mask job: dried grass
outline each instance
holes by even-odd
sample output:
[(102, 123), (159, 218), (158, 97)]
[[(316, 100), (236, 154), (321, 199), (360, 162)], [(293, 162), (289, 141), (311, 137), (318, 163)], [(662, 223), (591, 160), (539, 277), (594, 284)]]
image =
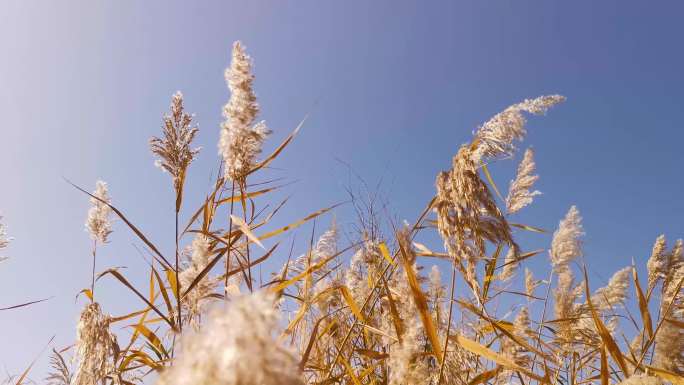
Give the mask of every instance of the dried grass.
[[(162, 137), (151, 139), (152, 152), (159, 157), (160, 166), (172, 175), (176, 197), (176, 258), (169, 258), (110, 200), (104, 184), (98, 183), (87, 227), (97, 244), (104, 245), (110, 232), (109, 216), (114, 213), (153, 254), (148, 283), (133, 283), (119, 270), (110, 268), (96, 275), (94, 246), (92, 288), (83, 290), (90, 298), (79, 321), (75, 354), (78, 367), (73, 376), (59, 352), (52, 357), (54, 371), (47, 381), (54, 385), (130, 384), (154, 381), (163, 385), (188, 384), (395, 384), (562, 384), (613, 383), (636, 384), (684, 383), (682, 328), (684, 324), (684, 264), (681, 240), (668, 252), (664, 238), (659, 238), (649, 261), (647, 291), (643, 293), (635, 268), (620, 269), (604, 287), (591, 294), (588, 281), (575, 282), (575, 263), (582, 254), (580, 213), (573, 205), (550, 240), (550, 279), (536, 280), (528, 267), (517, 282), (514, 272), (541, 251), (522, 252), (512, 230), (544, 234), (538, 227), (509, 222), (509, 216), (532, 203), (535, 166), (531, 149), (526, 151), (506, 199), (501, 198), (486, 163), (510, 157), (516, 150), (513, 142), (525, 138), (525, 112), (539, 115), (565, 99), (559, 95), (545, 96), (512, 105), (477, 129), (471, 142), (459, 148), (449, 169), (436, 176), (436, 194), (415, 221), (397, 229), (392, 222), (384, 227), (373, 198), (368, 202), (351, 199), (359, 217), (356, 234), (341, 244), (342, 231), (334, 224), (317, 239), (313, 229), (305, 253), (296, 258), (277, 241), (283, 235), (326, 214), (334, 205), (271, 231), (268, 227), (283, 205), (270, 196), (280, 187), (273, 182), (250, 184), (252, 175), (264, 169), (291, 143), (299, 127), (271, 154), (259, 161), (262, 144), (270, 132), (255, 120), (260, 110), (253, 89), (252, 63), (243, 46), (236, 42), (226, 77), (231, 94), (220, 133), (219, 147), (223, 170), (204, 199), (189, 209), (192, 214), (185, 226), (179, 227), (179, 217), (187, 211), (181, 195), (188, 167), (198, 152), (190, 146), (197, 131), (179, 93), (173, 96), (170, 115), (164, 116)], [(131, 312), (115, 317), (106, 316), (94, 298), (95, 278), (114, 277), (131, 292)], [(253, 269), (276, 255), (288, 260), (268, 281), (259, 280)], [(428, 257), (442, 259), (450, 265), (451, 283), (443, 285), (441, 268), (433, 267), (427, 275), (422, 269)], [(414, 239), (435, 229), (444, 243), (444, 251), (432, 251)], [(628, 308), (631, 276), (641, 317), (633, 317)], [(130, 332), (120, 347), (111, 329), (117, 323)], [(0, 249), (7, 245), (4, 227), (0, 227)], [(543, 285), (546, 296), (537, 297)], [(463, 281), (468, 290), (457, 288)], [(508, 312), (507, 303), (517, 307)]]

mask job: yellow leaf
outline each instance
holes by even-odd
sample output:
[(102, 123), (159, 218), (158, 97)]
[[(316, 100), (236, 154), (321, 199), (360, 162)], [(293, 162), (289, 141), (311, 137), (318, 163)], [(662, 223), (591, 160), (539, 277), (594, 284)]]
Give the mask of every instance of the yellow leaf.
[(536, 380), (542, 383), (550, 384), (547, 378), (543, 378), (514, 363), (514, 362), (484, 346), (459, 334), (456, 334), (449, 337), (452, 339), (462, 347), (467, 350), (480, 356), (512, 370), (519, 371)]
[(503, 201), (505, 201), (505, 200), (499, 191), (496, 185), (497, 184), (495, 184), (486, 164), (482, 164), (482, 169), (487, 179), (495, 192), (499, 198)]
[(253, 234), (248, 224), (241, 218), (237, 216), (231, 214), (230, 217), (232, 219), (233, 223), (237, 225), (245, 236), (254, 243), (261, 247), (261, 248), (265, 250), (265, 248), (261, 242), (258, 237)]
[(383, 242), (382, 241), (379, 245), (380, 250), (383, 257), (387, 260), (389, 264), (394, 265), (396, 265), (395, 264), (391, 257), (388, 249), (385, 243)]
[(171, 269), (165, 269), (166, 276), (175, 298), (177, 299), (178, 297), (178, 287), (176, 278), (175, 271)]
[(340, 290), (345, 300), (350, 308), (352, 312), (362, 323), (366, 324), (365, 318), (358, 307), (351, 294), (349, 290), (345, 285), (340, 286)]
[(330, 207), (323, 209), (317, 211), (309, 215), (298, 221), (292, 223), (279, 229), (269, 232), (259, 237), (260, 240), (264, 240), (280, 234), (282, 233), (300, 226), (305, 223), (309, 220), (321, 215), (340, 205), (337, 204)]
[(647, 366), (647, 368), (655, 374), (663, 379), (672, 383), (676, 385), (684, 385), (684, 377), (678, 375), (674, 373), (658, 368)]

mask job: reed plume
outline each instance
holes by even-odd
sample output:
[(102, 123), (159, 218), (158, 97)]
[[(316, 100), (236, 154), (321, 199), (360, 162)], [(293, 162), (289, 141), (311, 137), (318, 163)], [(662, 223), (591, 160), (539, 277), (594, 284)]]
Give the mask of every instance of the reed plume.
[(516, 253), (514, 248), (509, 248), (506, 255), (504, 259), (504, 264), (498, 278), (500, 281), (505, 282), (509, 281), (515, 276), (517, 269), (518, 265)]
[(296, 362), (291, 352), (274, 341), (272, 334), (277, 327), (278, 315), (273, 306), (274, 298), (263, 291), (234, 299), (225, 310), (222, 305), (213, 310), (204, 329), (196, 334), (186, 334), (182, 341), (181, 353), (172, 366), (162, 373), (157, 384), (164, 385), (206, 384), (227, 385), (257, 384), (262, 385), (299, 385), (303, 384)]
[[(210, 296), (214, 291), (219, 282), (215, 277), (205, 276), (184, 296), (183, 303), (185, 310), (185, 321), (190, 324), (196, 329), (200, 328), (202, 314), (204, 314), (206, 309), (209, 304)], [(179, 274), (179, 280), (182, 287), (190, 287), (191, 284), (207, 266), (210, 263), (211, 251), (212, 253), (210, 239), (206, 236), (202, 234), (197, 234), (193, 240), (191, 245), (186, 252), (187, 263), (185, 267)]]
[(558, 95), (549, 95), (540, 97), (533, 99), (527, 99), (522, 102), (510, 106), (479, 127), (475, 134), (475, 140), (474, 141), (475, 149), (471, 154), (473, 162), (477, 164), (486, 159), (495, 159), (499, 157), (512, 155), (515, 150), (514, 141), (523, 139), (526, 134), (525, 126), (526, 122), (523, 112), (538, 115), (544, 114), (550, 108), (555, 105), (564, 101), (565, 97)]
[[(155, 161), (155, 165), (171, 175), (175, 191), (179, 201), (182, 199), (182, 195), (186, 172), (189, 165), (195, 159), (201, 148), (191, 148), (191, 145), (198, 131), (197, 126), (194, 126), (192, 122), (193, 116), (184, 112), (183, 97), (182, 92), (178, 91), (172, 96), (170, 107), (170, 113), (163, 116), (162, 137), (152, 137), (149, 142), (151, 152), (159, 158)], [(180, 202), (177, 202), (177, 211), (180, 206)]]
[(263, 121), (255, 123), (255, 119), (259, 112), (259, 107), (256, 96), (253, 90), (253, 79), (251, 58), (247, 54), (242, 43), (238, 41), (233, 44), (231, 65), (225, 72), (225, 76), (231, 95), (229, 101), (223, 108), (223, 115), (225, 120), (222, 124), (219, 145), (219, 154), (223, 157), (225, 165), (225, 175), (228, 179), (239, 182), (243, 180), (254, 165), (256, 158), (261, 151), (262, 145), (270, 132)]
[(113, 363), (118, 350), (118, 346), (116, 342), (116, 338), (110, 331), (110, 318), (102, 313), (100, 306), (96, 301), (87, 305), (83, 310), (81, 314), (77, 329), (76, 352), (76, 357), (78, 364), (74, 379), (74, 385), (95, 385), (104, 381), (107, 376), (113, 375), (114, 367)]
[(657, 237), (653, 247), (651, 255), (647, 262), (648, 278), (648, 291), (650, 292), (663, 277), (664, 279), (667, 269), (666, 240), (664, 234)]
[(551, 263), (556, 272), (560, 272), (569, 268), (569, 263), (582, 255), (581, 242), (580, 238), (584, 235), (583, 229), (581, 223), (582, 219), (576, 206), (571, 206), (564, 219), (560, 221), (558, 229), (554, 232), (550, 254)]
[(536, 289), (540, 284), (541, 286), (541, 281), (539, 280), (535, 280), (532, 271), (527, 268), (525, 268), (525, 281), (524, 281), (526, 293), (529, 299), (534, 296), (534, 293)]
[(110, 218), (111, 214), (111, 210), (107, 203), (111, 203), (106, 182), (99, 180), (96, 183), (96, 188), (93, 193), (94, 197), (90, 199), (91, 204), (86, 221), (86, 231), (88, 231), (92, 239), (95, 241), (103, 244), (108, 242), (108, 238), (112, 231)]
[(506, 208), (508, 214), (514, 214), (526, 206), (532, 203), (533, 197), (542, 194), (538, 190), (530, 191), (530, 189), (540, 176), (534, 174), (536, 166), (534, 159), (534, 151), (529, 147), (525, 152), (522, 160), (518, 167), (515, 179), (510, 182), (509, 191), (506, 200)]
[[(1, 215), (0, 218), (0, 250), (5, 249), (9, 244), (12, 239), (7, 235), (6, 228), (4, 224), (2, 222), (3, 217)], [(8, 258), (0, 255), (0, 262)]]

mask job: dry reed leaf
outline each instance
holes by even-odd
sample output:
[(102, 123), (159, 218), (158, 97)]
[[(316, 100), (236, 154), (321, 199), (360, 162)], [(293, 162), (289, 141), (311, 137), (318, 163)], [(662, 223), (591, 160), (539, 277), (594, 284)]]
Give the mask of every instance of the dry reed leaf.
[(292, 223), (279, 229), (269, 232), (259, 237), (260, 240), (264, 240), (280, 234), (282, 233), (298, 227), (310, 220), (319, 216), (341, 205), (341, 203), (317, 211), (313, 213), (308, 215), (302, 219)]
[(144, 325), (140, 324), (134, 324), (128, 326), (133, 328), (145, 337), (150, 343), (154, 350), (159, 354), (166, 358), (169, 358), (169, 354), (161, 342), (160, 338), (152, 331)]
[(354, 372), (354, 371), (350, 364), (347, 360), (342, 357), (339, 359), (343, 364), (347, 372), (355, 385), (363, 385), (359, 379)]
[(265, 250), (266, 249), (261, 242), (257, 236), (253, 234), (251, 230), (249, 225), (241, 218), (237, 216), (230, 214), (230, 217), (234, 224), (236, 224), (238, 227), (247, 238), (260, 247)]
[(355, 317), (364, 324), (367, 324), (366, 320), (358, 306), (354, 300), (352, 295), (349, 289), (345, 285), (341, 285), (339, 288), (342, 294), (344, 299), (347, 303)]
[(168, 318), (154, 305), (133, 286), (128, 282), (126, 278), (122, 275), (115, 269), (109, 269), (97, 275), (97, 281), (103, 276), (108, 274), (112, 275), (123, 284), (132, 291), (156, 313), (174, 330), (176, 329), (175, 323)]
[(474, 377), (468, 384), (469, 385), (478, 385), (482, 383), (485, 383), (498, 375), (501, 371), (501, 366), (497, 365), (495, 368), (481, 373)]
[(395, 265), (395, 263), (392, 258), (386, 245), (383, 241), (379, 244), (379, 248), (381, 252), (381, 254), (390, 265)]
[[(166, 289), (165, 285), (160, 276), (154, 267), (152, 265), (152, 272), (157, 281), (161, 293), (169, 314), (172, 314), (173, 310), (173, 306), (171, 303), (170, 298)], [(178, 299), (177, 292), (177, 285), (171, 285), (174, 296)], [(171, 271), (172, 270), (167, 270), (167, 277), (169, 277), (169, 271), (172, 273), (173, 281), (169, 278), (169, 282), (175, 282), (175, 272)], [(152, 290), (154, 290), (154, 285), (151, 286)], [(153, 300), (150, 301), (153, 302)]]
[(119, 367), (119, 371), (125, 371), (128, 367), (131, 362), (136, 361), (154, 370), (159, 370), (163, 367), (156, 361), (151, 358), (144, 352), (140, 350), (132, 350), (122, 361)]
[(146, 312), (149, 311), (149, 307), (148, 309), (145, 309), (137, 311), (121, 316), (115, 317), (111, 317), (110, 320), (111, 323), (114, 323), (122, 321), (141, 315)]
[(77, 293), (77, 294), (76, 298), (77, 300), (81, 293), (82, 294), (86, 295), (86, 297), (88, 297), (91, 301), (95, 300), (93, 298), (93, 294), (91, 290), (86, 288), (87, 289), (83, 289)]
[(585, 292), (587, 304), (595, 324), (600, 337), (609, 353), (613, 358), (613, 360), (617, 363), (624, 374), (628, 377), (630, 376), (630, 371), (626, 364), (618, 346), (612, 337), (610, 333), (599, 317), (591, 301), (591, 293), (589, 289), (587, 272), (585, 266), (584, 271), (584, 280)]
[(282, 185), (276, 186), (260, 190), (247, 193), (243, 196), (239, 195), (234, 195), (227, 198), (224, 198), (216, 202), (216, 208), (224, 204), (232, 202), (239, 202), (244, 196), (244, 199), (251, 199), (265, 194), (271, 192), (275, 191), (284, 186)]
[(398, 338), (399, 342), (402, 342), (402, 336), (404, 332), (404, 328), (402, 319), (399, 315), (397, 307), (390, 290), (384, 277), (381, 277), (385, 291), (389, 306), (393, 322)]
[(441, 364), (443, 360), (442, 345), (439, 340), (438, 334), (428, 307), (427, 300), (421, 288), (410, 261), (411, 259), (407, 254), (408, 250), (405, 250), (405, 246), (400, 244), (400, 249), (405, 272), (418, 311), (429, 340), (432, 346), (433, 354)]
[(47, 298), (28, 302), (20, 304), (7, 307), (0, 308), (0, 311), (3, 311), (15, 309), (28, 306), (34, 304), (46, 301), (52, 298), (52, 297), (48, 298)]
[[(504, 329), (510, 332), (514, 332), (514, 324), (508, 321), (503, 321), (495, 321), (488, 323), (484, 325), (478, 330), (481, 334), (485, 335), (493, 333), (495, 330)], [(492, 323), (495, 323), (499, 328), (493, 326)]]
[(547, 233), (547, 231), (543, 229), (536, 227), (531, 226), (517, 223), (510, 223), (509, 221), (509, 225), (513, 227), (519, 228), (525, 230), (538, 233)]
[(487, 263), (485, 269), (485, 276), (483, 280), (482, 298), (485, 302), (487, 301), (489, 288), (493, 279), (497, 261), (504, 245), (500, 242), (491, 258)]
[(469, 339), (459, 334), (453, 334), (448, 337), (454, 340), (454, 342), (459, 344), (463, 348), (482, 357), (490, 360), (511, 370), (518, 371), (542, 383), (551, 385), (549, 379), (541, 377), (518, 365), (514, 362), (475, 341)]
[(675, 385), (684, 385), (684, 377), (668, 371), (658, 368), (650, 366), (646, 366), (648, 369), (659, 377), (666, 381), (668, 381)]
[(247, 173), (245, 176), (249, 175), (267, 166), (277, 157), (294, 138), (308, 118), (308, 113), (298, 125), (295, 129), (271, 154), (249, 171)]
[(603, 345), (600, 349), (600, 361), (601, 365), (600, 372), (601, 385), (608, 385), (609, 383), (609, 370), (605, 348)]
[(505, 200), (500, 192), (491, 175), (486, 164), (482, 164), (481, 169), (482, 169), (484, 173), (486, 178), (500, 200), (505, 201)]
[(635, 290), (637, 294), (638, 302), (643, 325), (648, 333), (649, 338), (653, 338), (653, 332), (652, 319), (648, 307), (648, 303), (646, 298), (640, 285), (636, 268), (633, 266), (632, 270), (633, 274), (632, 274), (635, 285)]
[(374, 350), (366, 349), (355, 349), (356, 352), (363, 356), (376, 360), (381, 360), (385, 359), (389, 357), (389, 354), (380, 352)]

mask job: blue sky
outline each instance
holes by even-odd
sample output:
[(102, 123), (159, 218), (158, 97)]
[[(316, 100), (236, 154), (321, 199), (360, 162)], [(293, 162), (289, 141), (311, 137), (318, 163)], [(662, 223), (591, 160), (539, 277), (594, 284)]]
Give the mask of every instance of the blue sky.
[[(528, 142), (535, 148), (542, 196), (519, 216), (521, 222), (552, 230), (572, 203), (577, 205), (585, 218), (586, 254), (596, 286), (633, 259), (643, 265), (656, 236), (664, 232), (670, 240), (684, 236), (681, 144), (684, 138), (681, 122), (684, 54), (680, 48), (682, 2), (592, 1), (464, 1), (460, 2), (356, 1), (114, 2), (94, 1), (48, 2), (11, 0), (0, 5), (0, 117), (0, 163), (3, 167), (0, 209), (14, 241), (4, 254), (13, 257), (0, 266), (0, 307), (52, 295), (52, 300), (29, 308), (0, 313), (0, 370), (21, 372), (53, 334), (57, 347), (71, 344), (81, 304), (74, 295), (89, 284), (89, 239), (83, 228), (88, 200), (64, 182), (63, 176), (91, 190), (98, 177), (109, 182), (114, 202), (165, 250), (173, 250), (173, 197), (169, 178), (154, 167), (146, 142), (160, 131), (160, 122), (173, 92), (181, 90), (201, 129), (196, 142), (204, 148), (188, 179), (188, 201), (204, 195), (215, 167), (220, 109), (229, 96), (222, 76), (233, 40), (242, 40), (255, 61), (256, 87), (264, 118), (275, 133), (266, 150), (274, 148), (307, 113), (311, 114), (300, 135), (274, 166), (273, 175), (299, 181), (280, 195), (293, 195), (281, 217), (283, 224), (316, 209), (345, 200), (349, 173), (345, 163), (372, 185), (382, 180), (381, 191), (390, 202), (389, 211), (399, 219), (413, 219), (433, 194), (435, 174), (451, 165), (449, 160), (478, 124), (512, 103), (543, 94), (560, 93), (569, 99), (543, 117), (530, 119)], [(127, 266), (126, 275), (144, 285), (146, 273), (130, 232), (118, 222), (110, 244), (101, 250), (101, 266)], [(135, 299), (119, 285), (103, 279), (98, 294), (110, 313), (119, 314)], [(492, 166), (500, 186), (505, 188), (517, 162), (507, 161)], [(528, 248), (548, 247), (549, 234), (525, 241)], [(351, 221), (351, 208), (342, 206), (335, 215), (344, 227)], [(34, 378), (41, 379), (48, 363), (45, 355), (35, 367)], [(546, 270), (545, 255), (532, 260), (531, 267)], [(297, 239), (305, 239), (311, 226), (302, 229)]]

